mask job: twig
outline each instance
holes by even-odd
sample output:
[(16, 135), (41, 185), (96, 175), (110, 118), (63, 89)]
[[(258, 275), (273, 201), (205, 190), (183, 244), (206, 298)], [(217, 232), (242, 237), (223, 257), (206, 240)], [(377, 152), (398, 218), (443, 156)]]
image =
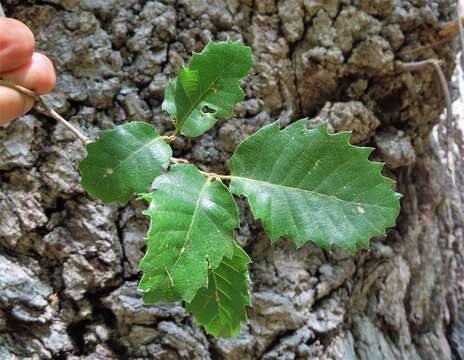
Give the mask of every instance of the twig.
[(439, 63), (432, 61), (432, 64), (438, 76), (441, 86), (446, 105), (447, 110), (446, 111), (446, 131), (445, 148), (447, 155), (450, 154), (450, 144), (453, 137), (453, 113), (452, 102), (449, 88), (447, 82), (446, 78)]
[(436, 59), (427, 59), (429, 60), (417, 61), (419, 62), (402, 63), (399, 67), (399, 72), (409, 72), (418, 71), (428, 66), (432, 66), (434, 69), (439, 81), (440, 87), (442, 91), (446, 105), (446, 130), (445, 149), (447, 157), (447, 162), (448, 168), (451, 172), (450, 151), (450, 145), (453, 138), (453, 115), (452, 102), (449, 87), (445, 76), (440, 64), (441, 64), (441, 61)]
[(179, 158), (172, 157), (171, 160), (172, 163), (176, 164), (180, 163), (184, 164), (188, 164), (190, 163), (187, 159)]
[(421, 70), (426, 67), (433, 64), (432, 63), (432, 62), (436, 62), (439, 60), (432, 60), (428, 59), (426, 60), (411, 62), (402, 63), (398, 66), (398, 70), (401, 74), (402, 73), (412, 72)]
[(34, 107), (40, 112), (45, 115), (50, 117), (63, 124), (67, 128), (75, 134), (81, 142), (85, 145), (89, 144), (92, 141), (80, 131), (47, 105), (41, 96), (40, 96), (35, 92), (31, 90), (21, 86), (13, 82), (6, 80), (0, 80), (0, 85), (8, 87), (13, 89), (31, 98), (35, 101)]
[[(48, 106), (43, 99), (35, 92), (10, 81), (0, 79), (0, 85), (8, 87), (13, 89), (33, 99), (35, 103), (34, 107), (40, 112), (47, 116), (48, 116), (63, 124), (67, 128), (75, 134), (84, 145), (90, 144), (91, 140), (72, 125), (55, 111)], [(0, 17), (5, 15), (3, 8), (0, 1)]]

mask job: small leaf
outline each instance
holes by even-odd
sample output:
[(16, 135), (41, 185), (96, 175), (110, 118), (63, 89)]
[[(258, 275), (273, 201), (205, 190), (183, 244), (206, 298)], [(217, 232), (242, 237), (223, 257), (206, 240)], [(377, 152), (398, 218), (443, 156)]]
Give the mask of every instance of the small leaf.
[(234, 337), (240, 332), (240, 324), (247, 321), (246, 306), (251, 304), (251, 300), (249, 290), (250, 281), (248, 271), (248, 264), (251, 262), (248, 256), (239, 246), (235, 246), (233, 258), (228, 258), (224, 257), (221, 263), (217, 268), (209, 270), (208, 277), (208, 287), (200, 289), (191, 303), (186, 304), (186, 309), (194, 315), (196, 322), (204, 327), (206, 332), (215, 336), (226, 337)]
[(113, 202), (126, 203), (133, 194), (146, 191), (155, 178), (166, 169), (172, 156), (172, 151), (170, 147), (151, 125), (141, 122), (131, 122), (110, 130), (100, 131), (100, 139), (86, 146), (88, 154), (80, 164), (81, 184), (86, 191), (92, 196), (108, 203)]
[(168, 301), (184, 300), (190, 302), (200, 288), (207, 285), (209, 267), (214, 268), (220, 264), (224, 256), (231, 257), (234, 251), (234, 229), (239, 227), (238, 211), (234, 199), (222, 182), (209, 179), (202, 175), (193, 165), (178, 164), (171, 167), (171, 171), (157, 178), (154, 183), (155, 191), (149, 209), (144, 213), (152, 219), (147, 242), (147, 252), (139, 267), (145, 273), (138, 287), (144, 292), (144, 302), (153, 303), (161, 300)]
[(381, 176), (382, 164), (369, 161), (368, 157), (373, 149), (353, 146), (349, 144), (349, 133), (328, 134), (326, 126), (322, 125), (318, 129), (308, 130), (305, 118), (280, 131), (278, 122), (264, 128), (243, 141), (238, 147), (230, 162), (232, 178), (230, 189), (236, 195), (245, 195), (249, 200), (254, 216), (262, 220), (264, 228), (273, 242), (285, 235), (301, 247), (308, 239), (330, 251), (333, 243), (354, 253), (357, 245), (368, 247), (370, 238), (374, 236), (384, 234), (386, 227), (394, 226), (399, 212), (399, 200), (401, 196), (392, 190), (393, 180)]
[[(251, 69), (252, 61), (251, 49), (238, 42), (234, 42), (229, 39), (225, 42), (210, 42), (200, 54), (194, 52), (188, 68), (181, 68), (177, 79), (171, 81), (167, 87), (162, 108), (170, 113), (176, 123), (176, 129), (186, 136), (193, 137), (201, 135), (213, 126), (219, 118), (225, 118), (233, 115), (233, 109), (236, 103), (242, 100), (245, 95), (239, 84), (239, 80), (247, 75)], [(214, 111), (205, 111), (204, 106)]]

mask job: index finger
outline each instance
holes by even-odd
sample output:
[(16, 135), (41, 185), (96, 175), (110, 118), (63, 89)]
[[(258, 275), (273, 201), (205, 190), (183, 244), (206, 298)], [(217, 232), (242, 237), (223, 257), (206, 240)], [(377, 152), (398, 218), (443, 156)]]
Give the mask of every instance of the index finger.
[(24, 24), (18, 20), (2, 17), (0, 17), (0, 73), (13, 70), (27, 63), (31, 58), (35, 48), (35, 41), (34, 36), (29, 28)]

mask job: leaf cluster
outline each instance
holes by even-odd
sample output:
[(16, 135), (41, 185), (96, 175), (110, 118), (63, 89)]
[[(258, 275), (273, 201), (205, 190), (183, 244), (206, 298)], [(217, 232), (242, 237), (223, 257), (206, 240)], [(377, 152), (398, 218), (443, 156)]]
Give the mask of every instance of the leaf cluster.
[[(399, 212), (399, 195), (392, 190), (393, 181), (381, 175), (382, 164), (368, 161), (372, 148), (350, 146), (348, 132), (329, 134), (326, 126), (308, 130), (306, 119), (301, 119), (282, 130), (278, 121), (257, 131), (238, 146), (229, 163), (231, 175), (224, 176), (202, 172), (192, 164), (173, 164), (169, 137), (160, 135), (151, 125), (140, 122), (132, 122), (101, 133), (100, 138), (87, 146), (88, 155), (80, 165), (83, 187), (92, 196), (107, 202), (126, 203), (135, 192), (150, 203), (145, 213), (150, 220), (146, 254), (140, 265), (143, 275), (139, 285), (145, 303), (185, 301), (187, 309), (207, 332), (216, 336), (231, 337), (239, 333), (241, 322), (246, 321), (246, 306), (250, 305), (249, 256), (235, 243), (234, 232), (241, 224), (234, 196), (246, 196), (255, 219), (260, 219), (272, 242), (286, 236), (299, 247), (311, 241), (329, 251), (336, 245), (354, 253), (359, 246), (367, 248), (372, 237), (384, 234), (386, 228), (394, 225)], [(232, 116), (234, 107), (245, 95), (239, 83), (251, 70), (252, 62), (251, 50), (239, 42), (227, 41), (217, 43), (211, 41), (201, 53), (194, 53), (188, 67), (182, 67), (177, 78), (171, 81), (167, 87), (163, 107), (172, 117), (176, 134), (192, 137), (201, 135), (213, 126), (218, 119)]]

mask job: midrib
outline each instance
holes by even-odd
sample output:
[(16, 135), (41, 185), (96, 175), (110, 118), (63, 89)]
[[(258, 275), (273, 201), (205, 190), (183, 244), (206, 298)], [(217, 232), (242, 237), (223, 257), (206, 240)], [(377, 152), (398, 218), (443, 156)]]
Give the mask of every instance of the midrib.
[(112, 169), (113, 171), (117, 169), (124, 163), (135, 155), (159, 140), (159, 139), (163, 139), (160, 137), (154, 138), (156, 139), (151, 140), (143, 145), (135, 151), (131, 153), (123, 159), (113, 168)]
[[(193, 228), (193, 224), (195, 223), (199, 208), (200, 203), (205, 190), (210, 183), (207, 180), (203, 185), (200, 191), (200, 193), (196, 203), (193, 215), (185, 239), (183, 243), (182, 248), (185, 249), (187, 243), (190, 239), (190, 234)], [(180, 252), (178, 257), (175, 262), (172, 266), (173, 267), (178, 263), (183, 253), (184, 252)]]
[[(185, 115), (180, 119), (178, 119), (179, 129), (182, 128), (183, 125), (185, 121), (190, 115), (192, 112), (199, 104), (207, 92), (209, 92), (213, 86), (225, 72), (229, 70), (229, 69), (233, 64), (233, 62), (231, 62), (223, 69), (211, 83), (200, 95), (194, 103), (192, 103)], [(185, 91), (188, 97), (190, 98), (187, 92), (188, 91)]]
[(287, 191), (302, 192), (300, 193), (309, 194), (318, 197), (325, 198), (331, 200), (335, 200), (340, 202), (349, 204), (354, 205), (360, 205), (368, 207), (375, 207), (385, 209), (391, 209), (390, 207), (386, 207), (368, 203), (362, 203), (344, 200), (332, 195), (328, 195), (309, 190), (299, 188), (295, 188), (279, 184), (272, 183), (267, 181), (258, 180), (244, 177), (234, 176), (233, 175), (229, 177), (233, 180), (234, 179), (249, 181), (261, 184), (268, 187), (275, 187), (283, 189)]

